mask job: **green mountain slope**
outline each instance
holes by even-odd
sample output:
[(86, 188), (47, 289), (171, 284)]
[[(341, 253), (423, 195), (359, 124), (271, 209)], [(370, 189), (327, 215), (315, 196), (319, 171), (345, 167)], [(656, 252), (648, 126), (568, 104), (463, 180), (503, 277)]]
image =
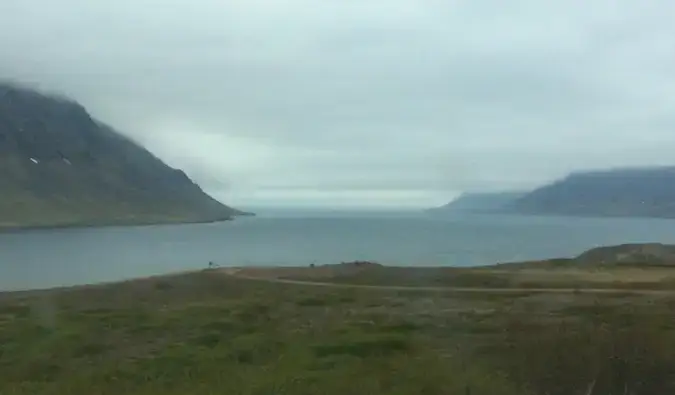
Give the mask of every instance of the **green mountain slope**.
[(10, 84), (0, 83), (0, 227), (135, 224), (186, 222), (202, 222), (230, 219), (237, 211), (220, 203), (206, 194), (181, 171), (170, 167), (142, 147), (91, 117), (81, 105), (67, 99), (46, 95)]

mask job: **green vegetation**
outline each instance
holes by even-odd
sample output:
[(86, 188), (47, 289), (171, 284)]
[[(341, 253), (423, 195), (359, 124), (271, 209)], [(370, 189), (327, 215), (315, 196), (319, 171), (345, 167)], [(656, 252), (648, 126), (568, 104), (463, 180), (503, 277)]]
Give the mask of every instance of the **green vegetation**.
[(583, 288), (590, 289), (645, 290), (655, 291), (675, 290), (675, 267), (641, 264), (603, 267), (599, 266), (585, 267), (561, 265), (557, 259), (553, 264), (544, 263), (538, 268), (534, 263), (508, 264), (493, 267), (465, 269), (451, 268), (374, 267), (356, 271), (345, 271), (336, 275), (313, 278), (310, 271), (280, 271), (279, 277), (290, 280), (373, 286), (408, 286), (444, 288), (448, 287), (465, 288), (532, 289), (550, 289), (571, 290)]
[(34, 227), (85, 226), (194, 222), (209, 222), (229, 219), (242, 213), (222, 204), (206, 194), (181, 171), (170, 167), (144, 148), (91, 117), (82, 106), (72, 101), (0, 82), (0, 183), (2, 187), (0, 198), (0, 228)]
[(467, 294), (317, 287), (244, 280), (213, 271), (125, 282), (118, 284), (0, 295), (0, 394), (191, 394), (385, 394), (560, 395), (591, 394), (642, 394), (673, 393), (675, 386), (675, 295), (639, 295), (541, 294), (536, 292)]

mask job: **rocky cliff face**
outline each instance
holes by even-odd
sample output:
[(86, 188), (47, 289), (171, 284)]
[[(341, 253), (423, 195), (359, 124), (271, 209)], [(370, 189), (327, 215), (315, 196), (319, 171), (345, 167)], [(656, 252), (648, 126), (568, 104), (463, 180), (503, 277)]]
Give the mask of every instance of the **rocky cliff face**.
[(206, 194), (181, 171), (170, 167), (142, 147), (91, 117), (82, 106), (70, 100), (43, 94), (13, 85), (0, 83), (0, 227), (23, 226), (96, 225), (211, 221), (228, 219), (239, 212), (220, 203)]

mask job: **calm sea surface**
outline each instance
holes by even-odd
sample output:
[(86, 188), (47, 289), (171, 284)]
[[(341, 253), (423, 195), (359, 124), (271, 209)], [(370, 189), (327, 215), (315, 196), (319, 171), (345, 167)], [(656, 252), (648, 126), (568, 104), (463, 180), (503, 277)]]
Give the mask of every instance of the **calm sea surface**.
[(221, 266), (262, 265), (303, 265), (329, 263), (359, 259), (375, 260), (390, 265), (434, 265), (467, 266), (509, 261), (572, 256), (596, 246), (632, 242), (656, 242), (675, 243), (675, 221), (648, 219), (594, 219), (516, 216), (491, 216), (467, 215), (441, 219), (420, 215), (372, 214), (293, 216), (271, 215), (213, 224), (87, 229), (38, 230), (0, 234), (0, 291), (108, 281), (207, 267), (209, 260)]

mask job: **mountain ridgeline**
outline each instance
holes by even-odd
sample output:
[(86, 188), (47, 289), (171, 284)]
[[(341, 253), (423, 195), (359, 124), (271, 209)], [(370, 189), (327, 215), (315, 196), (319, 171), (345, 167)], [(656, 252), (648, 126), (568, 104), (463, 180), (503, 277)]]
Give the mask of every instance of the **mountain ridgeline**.
[(170, 167), (142, 147), (91, 117), (81, 105), (68, 99), (47, 95), (11, 84), (0, 83), (0, 227), (82, 226), (195, 222), (206, 222), (230, 219), (240, 212), (222, 204), (205, 193), (181, 171)]
[(464, 193), (454, 200), (443, 206), (435, 208), (429, 210), (430, 213), (441, 214), (468, 213), (495, 213), (508, 211), (511, 204), (518, 199), (525, 196), (526, 192), (496, 192), (494, 193)]
[(657, 167), (655, 168), (636, 168), (574, 173), (563, 179), (537, 189), (514, 202), (511, 208), (518, 213), (533, 214), (585, 216), (622, 216), (675, 218), (675, 167)]
[(675, 167), (653, 167), (649, 168), (631, 168), (581, 172), (573, 173), (562, 179), (528, 192), (466, 193), (442, 207), (429, 210), (431, 214), (474, 213), (491, 213), (602, 217), (634, 217), (675, 218)]

